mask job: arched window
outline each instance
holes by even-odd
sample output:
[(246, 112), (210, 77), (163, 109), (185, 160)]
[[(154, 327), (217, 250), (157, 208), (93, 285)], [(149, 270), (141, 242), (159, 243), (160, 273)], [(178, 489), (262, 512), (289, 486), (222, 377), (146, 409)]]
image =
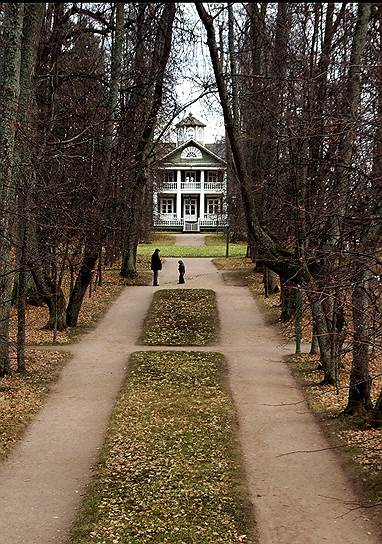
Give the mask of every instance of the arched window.
[(182, 151), (181, 156), (182, 159), (197, 159), (202, 158), (202, 154), (200, 150), (193, 146), (189, 146), (191, 147), (187, 147)]

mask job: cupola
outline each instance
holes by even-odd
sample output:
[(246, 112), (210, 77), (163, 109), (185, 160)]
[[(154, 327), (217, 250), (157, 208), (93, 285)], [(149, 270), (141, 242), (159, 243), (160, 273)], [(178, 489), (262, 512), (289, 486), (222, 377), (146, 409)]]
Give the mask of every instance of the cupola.
[(204, 145), (204, 128), (206, 125), (197, 119), (190, 113), (190, 114), (176, 125), (177, 133), (177, 144), (178, 146), (182, 144), (187, 141), (192, 139)]

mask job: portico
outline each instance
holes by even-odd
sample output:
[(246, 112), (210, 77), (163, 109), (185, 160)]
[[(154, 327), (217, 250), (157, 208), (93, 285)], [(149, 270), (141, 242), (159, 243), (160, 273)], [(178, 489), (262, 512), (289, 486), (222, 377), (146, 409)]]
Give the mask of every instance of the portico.
[[(155, 189), (154, 196), (154, 226), (171, 230), (198, 231), (225, 225), (227, 221), (225, 196), (226, 192), (226, 164), (224, 160), (203, 143), (205, 125), (190, 115), (177, 125), (178, 133), (178, 146), (160, 160), (160, 179)], [(196, 134), (199, 139), (194, 139)], [(185, 140), (189, 136), (193, 137)]]

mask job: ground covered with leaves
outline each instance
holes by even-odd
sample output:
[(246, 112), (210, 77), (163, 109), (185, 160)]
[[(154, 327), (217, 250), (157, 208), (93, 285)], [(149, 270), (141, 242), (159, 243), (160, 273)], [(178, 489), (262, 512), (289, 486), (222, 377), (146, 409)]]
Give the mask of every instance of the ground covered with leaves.
[[(368, 499), (372, 502), (382, 502), (382, 429), (375, 429), (368, 426), (365, 422), (358, 419), (342, 415), (348, 400), (348, 390), (351, 365), (351, 354), (343, 356), (338, 386), (320, 385), (322, 378), (322, 372), (318, 370), (318, 356), (304, 354), (292, 356), (289, 360), (289, 366), (303, 388), (308, 404), (314, 413), (320, 416), (323, 427), (338, 450), (348, 463), (352, 462), (351, 471), (357, 475), (359, 484)], [(370, 374), (373, 378), (371, 393), (374, 403), (382, 386), (382, 360), (375, 359), (370, 362)]]
[(174, 352), (141, 352), (133, 354), (128, 378), (116, 405), (96, 476), (83, 505), (70, 542), (76, 544), (154, 544), (236, 544), (253, 542), (253, 522), (241, 471), (239, 450), (236, 440), (235, 412), (224, 377), (224, 360), (222, 355), (216, 353)]
[(144, 344), (155, 345), (206, 345), (216, 340), (218, 327), (216, 297), (214, 291), (205, 289), (171, 289), (155, 292), (146, 320), (142, 339)]
[[(93, 326), (102, 315), (108, 307), (122, 291), (124, 284), (117, 269), (108, 269), (103, 272), (102, 285), (93, 285), (86, 293), (80, 313), (77, 327), (72, 329), (69, 328), (63, 331), (57, 331), (56, 344), (68, 344), (72, 342), (77, 338), (78, 334)], [(40, 345), (53, 344), (53, 331), (44, 328), (49, 318), (49, 311), (46, 305), (39, 307), (28, 305), (26, 312), (26, 345), (33, 346)], [(10, 333), (11, 342), (16, 346), (16, 336), (17, 326), (16, 309), (14, 308), (12, 314)]]

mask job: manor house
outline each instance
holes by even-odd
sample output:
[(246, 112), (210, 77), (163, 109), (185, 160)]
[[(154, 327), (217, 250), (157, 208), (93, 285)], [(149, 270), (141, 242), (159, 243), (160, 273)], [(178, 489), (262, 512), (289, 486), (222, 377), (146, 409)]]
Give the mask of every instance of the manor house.
[(155, 184), (153, 197), (154, 207), (153, 225), (158, 229), (190, 231), (212, 230), (227, 225), (226, 200), (226, 163), (222, 156), (222, 152), (218, 144), (204, 144), (204, 132), (205, 124), (189, 114), (186, 118), (176, 125), (177, 133), (177, 144), (173, 149), (162, 157), (159, 163), (159, 178)]

